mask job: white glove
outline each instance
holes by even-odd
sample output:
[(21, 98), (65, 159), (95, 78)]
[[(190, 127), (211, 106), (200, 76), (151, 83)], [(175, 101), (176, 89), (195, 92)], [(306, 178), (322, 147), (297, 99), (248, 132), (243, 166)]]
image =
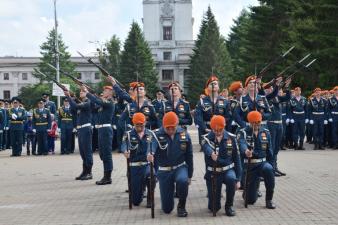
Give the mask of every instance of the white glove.
[(314, 124), (314, 121), (312, 120), (309, 121), (310, 124)]
[(60, 128), (57, 128), (57, 132), (60, 133), (61, 132)]
[(327, 125), (328, 123), (328, 121), (326, 120), (324, 120), (324, 125)]
[(329, 122), (333, 122), (333, 119), (331, 118), (329, 118)]
[(16, 114), (12, 114), (12, 119), (15, 120), (17, 119), (17, 115)]
[(286, 124), (289, 124), (290, 120), (291, 119), (286, 119)]
[(36, 129), (31, 130), (34, 132), (32, 133), (36, 133)]
[(236, 125), (236, 122), (234, 121), (232, 121), (231, 125), (234, 126)]
[(72, 130), (73, 133), (77, 132), (76, 128), (73, 128), (73, 132)]
[(289, 121), (293, 124), (295, 122), (294, 119), (292, 119)]
[(305, 120), (306, 125), (309, 121), (308, 119), (305, 119)]
[(47, 129), (47, 132), (50, 132), (51, 130), (52, 129)]
[(115, 131), (117, 129), (116, 125), (113, 125), (112, 127)]

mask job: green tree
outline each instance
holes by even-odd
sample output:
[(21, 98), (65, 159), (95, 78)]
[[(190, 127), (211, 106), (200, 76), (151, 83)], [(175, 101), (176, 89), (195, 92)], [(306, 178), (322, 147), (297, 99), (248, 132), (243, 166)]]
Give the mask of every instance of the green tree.
[(200, 95), (204, 89), (205, 82), (200, 81), (206, 81), (211, 75), (213, 73), (219, 77), (221, 86), (226, 87), (231, 79), (232, 74), (233, 72), (230, 57), (226, 47), (226, 43), (224, 37), (220, 34), (218, 25), (212, 12), (209, 6), (207, 11), (203, 18), (200, 29), (191, 58), (190, 65), (190, 71), (192, 75), (188, 81), (188, 89), (189, 99), (193, 102), (197, 101)]
[(43, 93), (50, 92), (50, 85), (46, 83), (37, 83), (39, 84), (25, 86), (20, 89), (18, 97), (21, 99), (26, 109), (29, 110), (33, 108), (37, 107), (37, 101), (39, 98), (40, 100)]
[(121, 56), (120, 73), (115, 76), (121, 82), (126, 85), (131, 82), (138, 80), (145, 83), (147, 92), (150, 96), (154, 96), (157, 88), (157, 82), (158, 78), (155, 69), (155, 64), (152, 57), (151, 51), (138, 24), (135, 22), (133, 22), (127, 38), (125, 41), (123, 50)]

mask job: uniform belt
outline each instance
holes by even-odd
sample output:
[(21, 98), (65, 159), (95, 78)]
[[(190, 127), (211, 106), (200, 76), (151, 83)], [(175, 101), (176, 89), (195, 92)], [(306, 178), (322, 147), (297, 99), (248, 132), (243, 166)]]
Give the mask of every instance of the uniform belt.
[[(216, 167), (216, 172), (224, 172), (234, 167), (234, 163), (233, 163), (229, 165), (224, 167)], [(213, 167), (209, 166), (208, 165), (207, 170), (212, 172), (213, 171)]]
[(171, 171), (176, 169), (186, 164), (185, 163), (184, 161), (183, 163), (179, 164), (180, 165), (165, 167), (159, 166), (159, 170), (162, 171)]
[[(252, 159), (250, 160), (250, 164), (259, 163), (265, 162), (266, 160), (266, 158), (263, 158), (259, 159)], [(248, 163), (248, 159), (244, 159), (244, 163)]]
[(282, 124), (282, 120), (278, 120), (274, 121), (269, 121), (267, 122), (278, 124)]
[(317, 115), (323, 115), (325, 113), (323, 112), (312, 112), (312, 114)]
[(282, 113), (282, 116), (286, 116), (286, 113)]
[(137, 167), (147, 165), (150, 163), (146, 162), (138, 161), (140, 162), (131, 162), (128, 164), (132, 167)]
[(60, 120), (65, 121), (72, 121), (74, 119), (70, 118), (63, 118)]
[(48, 125), (48, 123), (46, 122), (42, 122), (40, 123), (36, 123), (37, 126)]
[[(267, 121), (263, 121), (262, 120), (261, 125), (266, 125), (267, 123)], [(249, 126), (251, 124), (248, 122), (246, 122), (246, 125)]]
[(9, 127), (5, 127), (4, 130), (9, 130)]
[(75, 128), (80, 129), (86, 127), (92, 126), (91, 125), (91, 123), (85, 123), (87, 124), (79, 125)]
[(292, 112), (295, 114), (304, 114), (306, 112), (303, 111), (299, 112), (295, 111)]
[(331, 114), (338, 115), (338, 112), (331, 112)]
[(22, 121), (10, 121), (10, 123), (17, 124), (22, 124), (24, 122)]
[(95, 125), (95, 129), (96, 127), (97, 129), (107, 127), (111, 127), (111, 124), (103, 124), (99, 125)]

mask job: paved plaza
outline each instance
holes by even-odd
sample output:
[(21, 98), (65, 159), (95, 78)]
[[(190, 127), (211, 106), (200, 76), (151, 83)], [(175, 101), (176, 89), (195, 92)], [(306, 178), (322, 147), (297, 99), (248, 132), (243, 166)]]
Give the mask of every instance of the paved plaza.
[[(150, 219), (150, 209), (145, 209), (145, 200), (140, 207), (135, 207), (131, 210), (128, 209), (128, 195), (125, 191), (127, 187), (126, 170), (126, 161), (122, 154), (113, 153), (114, 169), (112, 176), (113, 185), (99, 186), (95, 185), (95, 180), (100, 179), (102, 175), (102, 164), (97, 153), (94, 155), (93, 181), (75, 181), (74, 178), (80, 173), (81, 165), (81, 160), (78, 152), (72, 155), (26, 156), (11, 158), (9, 150), (0, 152), (0, 225), (36, 225), (41, 224), (50, 225), (139, 224), (234, 224), (257, 225), (287, 224), (291, 225), (302, 224), (310, 225), (315, 224), (338, 224), (338, 151), (331, 150), (319, 151), (308, 150), (304, 151), (289, 150), (280, 152), (279, 159), (279, 167), (287, 173), (286, 177), (277, 178), (274, 200), (278, 208), (274, 210), (265, 209), (264, 193), (265, 189), (262, 182), (261, 188), (263, 195), (254, 206), (244, 209), (241, 191), (236, 192), (235, 205), (237, 216), (230, 218), (224, 215), (224, 208), (220, 210), (215, 218), (207, 210), (206, 186), (203, 178), (204, 174), (204, 160), (196, 142), (196, 132), (192, 131), (195, 149), (194, 154), (195, 171), (191, 186), (190, 185), (187, 207), (189, 214), (188, 218), (176, 218), (176, 208), (171, 215), (166, 215), (161, 212), (158, 186), (155, 195), (155, 219)], [(306, 147), (312, 150), (312, 145)]]

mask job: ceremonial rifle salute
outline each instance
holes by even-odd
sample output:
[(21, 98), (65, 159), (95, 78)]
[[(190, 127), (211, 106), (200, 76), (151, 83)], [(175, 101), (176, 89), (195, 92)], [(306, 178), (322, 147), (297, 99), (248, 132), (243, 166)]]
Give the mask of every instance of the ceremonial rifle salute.
[(83, 169), (80, 175), (74, 179), (79, 180), (87, 180), (92, 179), (93, 152), (92, 151), (92, 123), (91, 125), (92, 117), (92, 108), (90, 100), (86, 96), (86, 92), (81, 90), (80, 93), (81, 103), (76, 103), (73, 98), (71, 98), (69, 91), (63, 91), (69, 102), (71, 109), (77, 113), (76, 119), (77, 119), (76, 125), (78, 137), (78, 142), (79, 150), (81, 157), (82, 161)]
[[(206, 172), (205, 176), (208, 192), (208, 209), (218, 211), (221, 207), (221, 196), (222, 184), (226, 184), (226, 195), (225, 212), (227, 216), (235, 216), (235, 211), (233, 208), (233, 202), (235, 194), (235, 190), (240, 187), (241, 173), (242, 175), (238, 148), (235, 135), (232, 134), (224, 130), (226, 123), (224, 117), (217, 115), (211, 119), (210, 124), (212, 131), (203, 137), (202, 146), (205, 154)], [(212, 176), (216, 176), (216, 194), (212, 194)], [(213, 171), (214, 162), (216, 165), (215, 171)]]
[(114, 111), (114, 105), (112, 97), (112, 86), (104, 86), (103, 94), (101, 98), (95, 96), (88, 92), (87, 88), (85, 86), (81, 86), (81, 90), (86, 93), (86, 97), (92, 102), (97, 104), (100, 108), (98, 109), (97, 122), (95, 126), (98, 130), (98, 146), (100, 157), (103, 162), (104, 171), (104, 175), (101, 180), (96, 182), (97, 185), (101, 185), (112, 184), (111, 175), (113, 169), (112, 154), (112, 145), (113, 135), (112, 122)]
[(178, 127), (179, 120), (177, 116), (174, 112), (167, 112), (163, 118), (163, 126), (157, 132), (156, 130), (153, 142), (153, 154), (148, 153), (148, 161), (154, 162), (154, 156), (159, 166), (157, 174), (157, 177), (159, 181), (160, 194), (161, 198), (161, 204), (163, 212), (169, 214), (174, 209), (174, 195), (175, 183), (176, 185), (176, 189), (179, 200), (177, 207), (177, 213), (178, 217), (185, 217), (189, 214), (186, 210), (186, 200), (188, 193), (188, 187), (191, 181), (191, 178), (193, 174), (193, 153), (190, 135), (182, 128)]

